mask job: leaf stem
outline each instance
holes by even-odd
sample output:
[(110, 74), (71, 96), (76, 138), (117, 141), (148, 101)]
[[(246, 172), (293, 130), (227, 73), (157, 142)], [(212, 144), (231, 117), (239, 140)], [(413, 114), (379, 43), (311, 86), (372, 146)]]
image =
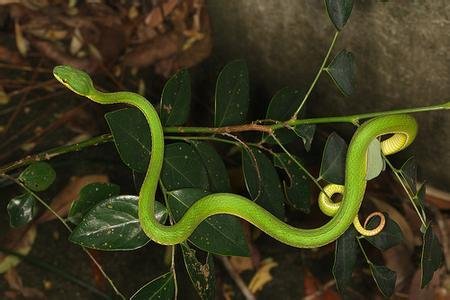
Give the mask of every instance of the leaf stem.
[(419, 209), (413, 199), (413, 197), (399, 174), (399, 172), (384, 155), (384, 159), (387, 164), (390, 168), (400, 183), (402, 187), (406, 193), (415, 210), (419, 217), (423, 226), (427, 226), (426, 222), (423, 217), (419, 210)]
[(370, 264), (371, 264), (371, 262), (366, 253), (362, 245), (360, 239), (362, 238), (360, 237), (356, 237), (356, 239), (363, 254), (367, 263)]
[(313, 81), (303, 99), (301, 103), (294, 114), (293, 115), (291, 119), (296, 120), (299, 113), (305, 104), (312, 91), (321, 75), (324, 69), (335, 43), (339, 34), (339, 31), (336, 31), (334, 35), (333, 39), (331, 43), (320, 67)]

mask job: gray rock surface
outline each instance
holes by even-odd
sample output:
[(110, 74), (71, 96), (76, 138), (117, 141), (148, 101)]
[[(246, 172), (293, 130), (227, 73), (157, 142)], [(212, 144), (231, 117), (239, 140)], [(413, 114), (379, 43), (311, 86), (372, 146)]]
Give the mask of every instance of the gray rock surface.
[[(350, 19), (338, 38), (333, 54), (345, 47), (355, 55), (357, 70), (357, 85), (355, 93), (346, 99), (340, 94), (326, 74), (319, 81), (308, 106), (308, 113), (315, 115), (340, 115), (438, 104), (450, 100), (450, 0), (440, 0), (390, 1), (386, 2), (356, 0)], [(262, 86), (271, 94), (280, 88), (286, 86), (305, 88), (312, 82), (334, 34), (334, 27), (328, 19), (323, 1), (297, 0), (270, 1), (253, 0), (208, 0), (208, 8), (212, 21), (215, 43), (215, 53), (221, 63), (237, 58), (243, 58), (249, 63), (251, 84)], [(420, 133), (412, 150), (419, 162), (424, 179), (450, 192), (450, 111), (415, 114), (420, 124)]]

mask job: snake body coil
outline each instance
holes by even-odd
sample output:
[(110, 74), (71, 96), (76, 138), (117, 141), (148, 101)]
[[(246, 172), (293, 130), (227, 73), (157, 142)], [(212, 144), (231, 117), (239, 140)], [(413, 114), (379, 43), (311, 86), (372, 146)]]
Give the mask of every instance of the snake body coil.
[(283, 243), (300, 248), (308, 248), (321, 246), (336, 240), (351, 225), (358, 213), (365, 192), (366, 184), (367, 149), (372, 140), (382, 135), (394, 134), (382, 143), (382, 150), (385, 155), (391, 154), (399, 151), (410, 145), (416, 136), (417, 126), (415, 119), (408, 115), (392, 115), (375, 118), (365, 123), (358, 128), (349, 145), (346, 159), (345, 180), (345, 187), (342, 200), (337, 211), (329, 212), (334, 217), (320, 228), (308, 229), (296, 228), (283, 222), (261, 207), (254, 202), (242, 196), (229, 193), (219, 193), (211, 194), (200, 199), (191, 206), (180, 221), (171, 226), (162, 225), (154, 218), (155, 195), (164, 157), (164, 140), (163, 129), (157, 112), (148, 100), (137, 94), (129, 92), (103, 93), (95, 89), (88, 74), (82, 71), (69, 66), (56, 66), (53, 71), (54, 75), (59, 81), (77, 94), (84, 96), (97, 103), (104, 104), (124, 103), (138, 108), (145, 116), (151, 131), (152, 152), (148, 169), (139, 194), (139, 217), (141, 226), (146, 234), (153, 240), (163, 245), (172, 245), (185, 241), (203, 220), (210, 216), (218, 214), (228, 214), (237, 216), (248, 221), (269, 235)]

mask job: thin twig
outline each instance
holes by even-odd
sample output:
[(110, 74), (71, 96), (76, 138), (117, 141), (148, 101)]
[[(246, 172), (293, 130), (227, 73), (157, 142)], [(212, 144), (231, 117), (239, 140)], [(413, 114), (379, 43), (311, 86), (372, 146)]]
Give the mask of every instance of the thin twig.
[(250, 291), (245, 283), (238, 273), (234, 270), (227, 257), (223, 256), (216, 256), (223, 264), (225, 268), (229, 274), (241, 291), (245, 298), (245, 299), (250, 300), (256, 300), (256, 298), (254, 294)]

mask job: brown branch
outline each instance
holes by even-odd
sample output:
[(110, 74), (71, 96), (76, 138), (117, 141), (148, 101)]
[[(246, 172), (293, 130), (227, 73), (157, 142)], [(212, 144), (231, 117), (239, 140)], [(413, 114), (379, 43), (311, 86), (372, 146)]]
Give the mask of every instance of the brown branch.
[(236, 132), (255, 131), (265, 132), (272, 135), (273, 131), (270, 127), (253, 123), (250, 124), (245, 124), (241, 125), (229, 126), (215, 128), (214, 127), (213, 132), (218, 133), (229, 133)]

